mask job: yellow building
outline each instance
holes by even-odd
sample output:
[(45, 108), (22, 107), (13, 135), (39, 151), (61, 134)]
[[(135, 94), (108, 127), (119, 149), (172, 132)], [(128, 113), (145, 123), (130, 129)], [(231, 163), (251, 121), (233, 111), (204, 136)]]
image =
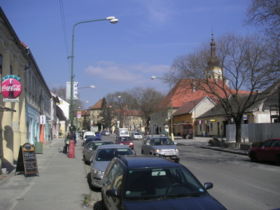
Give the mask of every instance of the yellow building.
[[(1, 110), (0, 115), (0, 158), (1, 156), (0, 168), (5, 167), (8, 171), (13, 169), (13, 164), (17, 159), (20, 145), (21, 145), (27, 141), (26, 137), (27, 133), (26, 128), (26, 115), (25, 100), (24, 89), (21, 95), (14, 100), (4, 102), (3, 93), (3, 89), (0, 96), (0, 104), (3, 109)], [(21, 84), (24, 84), (24, 71), (27, 64), (28, 64), (26, 54), (25, 48), (20, 41), (17, 36), (4, 13), (0, 7), (0, 73), (1, 81), (4, 76), (13, 76), (19, 79)]]
[(48, 87), (30, 50), (25, 44), (20, 41), (4, 13), (0, 7), (0, 77), (2, 81), (2, 90), (0, 96), (0, 107), (2, 107), (0, 114), (0, 158), (1, 156), (0, 168), (7, 168), (8, 172), (12, 170), (18, 158), (19, 149), (21, 145), (27, 142), (32, 144), (48, 142), (52, 138), (51, 111), (51, 94)]

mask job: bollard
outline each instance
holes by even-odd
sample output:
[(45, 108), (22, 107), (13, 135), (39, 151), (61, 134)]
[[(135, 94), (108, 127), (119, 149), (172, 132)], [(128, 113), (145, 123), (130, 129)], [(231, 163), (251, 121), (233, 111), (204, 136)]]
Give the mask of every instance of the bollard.
[(68, 148), (68, 158), (75, 158), (75, 144), (74, 140), (70, 140)]

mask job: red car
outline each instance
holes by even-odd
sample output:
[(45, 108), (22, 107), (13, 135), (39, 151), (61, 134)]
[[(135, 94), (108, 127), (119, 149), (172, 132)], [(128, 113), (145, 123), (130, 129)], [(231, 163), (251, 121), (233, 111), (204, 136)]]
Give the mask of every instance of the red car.
[(131, 149), (134, 149), (134, 145), (133, 140), (129, 137), (117, 137), (116, 140), (116, 144), (128, 145)]
[(251, 160), (252, 161), (265, 161), (274, 162), (280, 164), (280, 138), (276, 138), (278, 139), (269, 139), (257, 145), (253, 145), (249, 152), (249, 156)]

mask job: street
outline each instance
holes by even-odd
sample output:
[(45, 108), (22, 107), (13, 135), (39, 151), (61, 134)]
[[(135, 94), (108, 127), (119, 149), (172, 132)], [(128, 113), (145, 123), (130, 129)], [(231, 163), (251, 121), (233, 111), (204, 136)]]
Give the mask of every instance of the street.
[[(228, 153), (201, 148), (200, 146), (207, 143), (197, 142), (193, 140), (182, 140), (177, 142), (180, 153), (180, 162), (192, 171), (193, 173), (202, 183), (207, 182), (213, 182), (214, 188), (208, 191), (212, 195), (230, 210), (250, 209), (261, 210), (276, 209), (280, 207), (280, 194), (279, 190), (280, 182), (280, 167), (275, 165), (260, 163), (252, 163), (247, 156)], [(101, 199), (100, 191), (90, 189), (86, 177), (90, 170), (90, 166), (85, 164), (82, 159), (82, 150), (81, 143), (79, 140), (76, 147), (76, 154), (74, 159), (67, 158), (65, 154), (61, 153), (61, 148), (64, 142), (60, 140), (56, 140), (48, 147), (46, 147), (44, 154), (38, 155), (39, 176), (26, 178), (22, 175), (14, 176), (13, 174), (5, 181), (0, 183), (0, 210), (12, 210), (63, 209), (67, 210), (72, 209), (97, 209)], [(136, 154), (140, 154), (142, 140), (134, 141)], [(104, 140), (114, 140), (114, 136), (103, 137)]]
[[(194, 175), (199, 179), (201, 183), (208, 182), (213, 182), (215, 187), (208, 192), (229, 209), (234, 210), (246, 209), (259, 210), (280, 208), (280, 193), (279, 189), (280, 185), (280, 167), (276, 165), (261, 163), (252, 163), (247, 156), (240, 155), (205, 149), (200, 148), (200, 143), (194, 143), (185, 139), (184, 144), (181, 143), (177, 144), (180, 152), (180, 163), (184, 165), (193, 172)], [(140, 155), (141, 141), (135, 141), (135, 152)], [(92, 197), (100, 197), (99, 192), (93, 192), (94, 196)]]

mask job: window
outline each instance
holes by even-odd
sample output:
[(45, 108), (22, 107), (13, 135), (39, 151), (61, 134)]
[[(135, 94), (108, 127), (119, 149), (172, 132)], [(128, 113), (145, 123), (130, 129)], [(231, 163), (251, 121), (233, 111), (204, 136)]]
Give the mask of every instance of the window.
[(13, 72), (13, 68), (11, 64), (10, 66), (10, 73), (12, 76)]
[(279, 140), (275, 140), (274, 142), (273, 140), (272, 147), (279, 147), (280, 149), (280, 141)]
[(271, 146), (273, 142), (272, 140), (267, 140), (269, 141), (264, 142), (262, 146), (265, 147), (271, 147)]

